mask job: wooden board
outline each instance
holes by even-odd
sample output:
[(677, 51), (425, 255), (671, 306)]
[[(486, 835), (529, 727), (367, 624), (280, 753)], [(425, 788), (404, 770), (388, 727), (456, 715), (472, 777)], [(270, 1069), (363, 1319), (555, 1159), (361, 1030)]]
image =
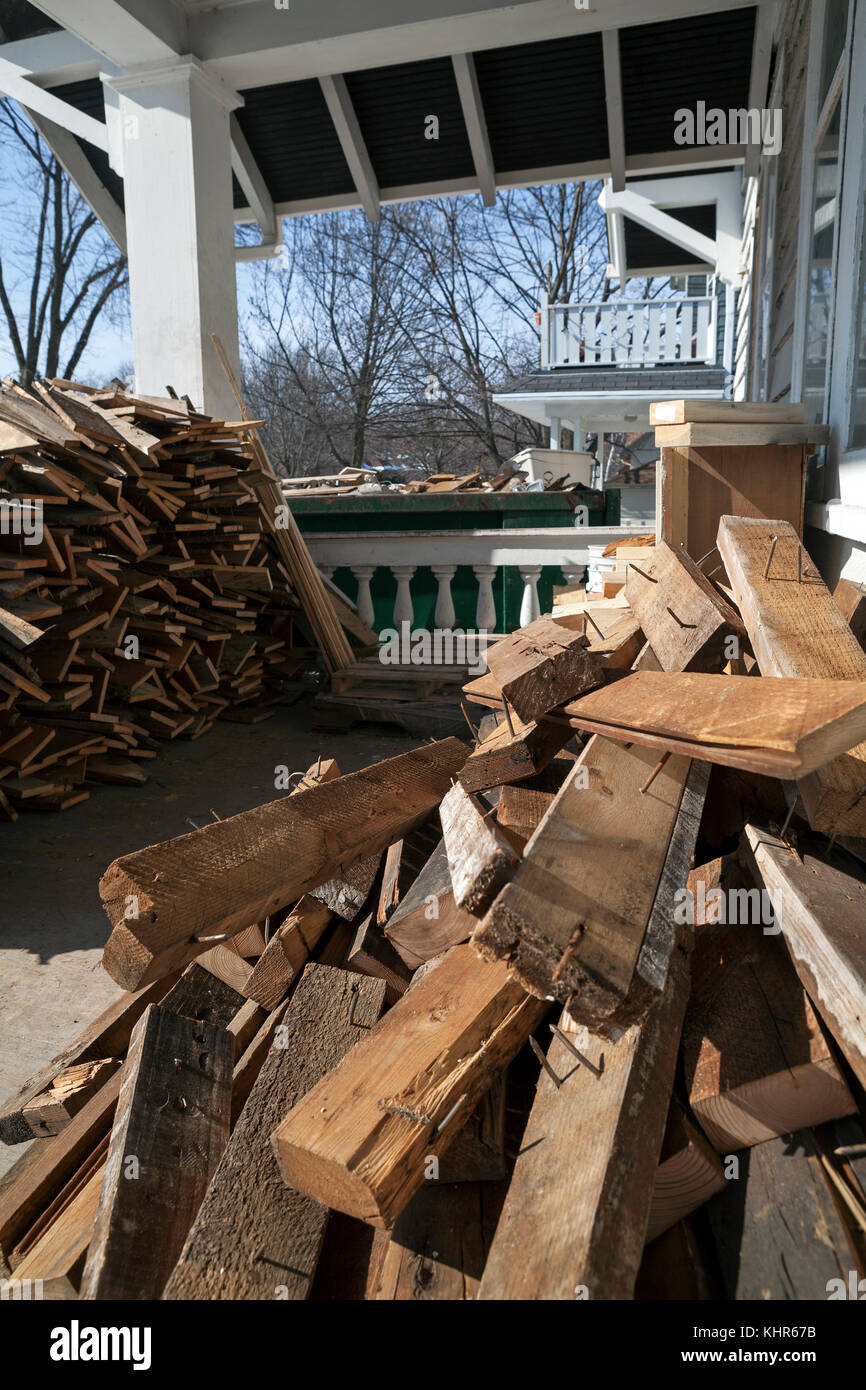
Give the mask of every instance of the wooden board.
[(493, 1236), (501, 1202), (500, 1194), (484, 1183), (453, 1185), (445, 1183), (427, 1183), (415, 1196), (398, 1219), (392, 1232), (375, 1231), (365, 1296), (368, 1301), (465, 1301), (477, 1298), (482, 1272)]
[(514, 713), (512, 721), (513, 734), (504, 715), (498, 715), (498, 725), (477, 746), (464, 765), (459, 775), (460, 782), (468, 792), (476, 792), (522, 780), (542, 771), (568, 741), (570, 733), (564, 728), (545, 721), (525, 723)]
[[(207, 938), (235, 932), (287, 905), (365, 856), (385, 849), (436, 806), (465, 761), (469, 750), (455, 738), (418, 748), (375, 765), (116, 860), (103, 875), (99, 890), (113, 929), (103, 956), (103, 965), (118, 982), (137, 987), (189, 962), (214, 943)], [(137, 906), (138, 918), (125, 915)]]
[(804, 408), (801, 403), (763, 402), (682, 399), (662, 402), (655, 402), (650, 405), (650, 425), (676, 425), (690, 423), (705, 423), (730, 425), (749, 424), (802, 424), (804, 420)]
[(862, 647), (866, 638), (866, 588), (840, 577), (833, 592), (834, 601), (851, 629), (855, 637)]
[(424, 1181), (425, 1157), (440, 1155), (453, 1140), (484, 1091), (525, 1042), (545, 1012), (546, 1005), (526, 995), (507, 975), (504, 965), (481, 962), (468, 945), (454, 947), (440, 965), (417, 983), (355, 1049), (289, 1113), (272, 1137), (285, 1182), (321, 1202), (377, 1226), (390, 1226)]
[(486, 658), (488, 666), (504, 697), (523, 720), (528, 722), (565, 701), (600, 684), (604, 678), (598, 660), (587, 651), (588, 642), (581, 632), (573, 632), (549, 618), (541, 618), (487, 648)]
[(662, 669), (669, 671), (719, 671), (723, 668), (725, 643), (730, 636), (745, 639), (745, 629), (737, 613), (719, 594), (707, 578), (684, 551), (661, 541), (653, 550), (651, 560), (629, 568), (626, 593), (636, 618)]
[(561, 712), (573, 727), (673, 753), (679, 753), (778, 778), (803, 777), (860, 742), (866, 734), (866, 680), (792, 679), (642, 671), (630, 674), (612, 686), (568, 703)]
[(15, 1268), (15, 1277), (19, 1279), (67, 1280), (74, 1289), (78, 1289), (88, 1247), (92, 1236), (104, 1174), (105, 1162), (103, 1158), (77, 1193)]
[(385, 935), (404, 964), (411, 971), (455, 945), (468, 940), (477, 925), (474, 915), (456, 905), (446, 846), (443, 838), (437, 845), (424, 867), (391, 915), (384, 928)]
[(23, 1113), (34, 1135), (42, 1138), (58, 1134), (65, 1128), (73, 1117), (99, 1089), (120, 1064), (117, 1059), (110, 1058), (76, 1064), (60, 1073), (55, 1079), (50, 1089), (26, 1104)]
[[(719, 524), (718, 543), (763, 676), (768, 677), (820, 677), (858, 683), (866, 679), (866, 657), (837, 604), (823, 582), (814, 563), (801, 546), (795, 529), (779, 521), (762, 522), (734, 516), (724, 516)], [(853, 738), (840, 759), (800, 783), (800, 792), (813, 828), (831, 833), (866, 836), (866, 798), (861, 794), (866, 781), (866, 742)]]
[(244, 987), (245, 995), (269, 1011), (276, 1007), (309, 958), (310, 953), (316, 945), (332, 920), (330, 908), (306, 895), (292, 910), (267, 944)]
[(675, 1099), (671, 1105), (655, 1181), (646, 1238), (648, 1244), (701, 1206), (715, 1194), (724, 1190), (726, 1183), (722, 1162), (703, 1134), (691, 1121)]
[(644, 1246), (675, 1069), (680, 1032), (688, 994), (688, 961), (680, 948), (673, 956), (666, 992), (642, 1022), (631, 1026), (614, 1045), (588, 1033), (564, 1015), (559, 1026), (602, 1075), (579, 1063), (561, 1040), (554, 1036), (546, 1057), (561, 1084), (558, 1088), (546, 1072), (542, 1073), (478, 1295), (487, 1301), (631, 1298)]
[(520, 846), (510, 839), (507, 830), (501, 827), (492, 819), (493, 811), (483, 806), (457, 781), (440, 803), (440, 816), (455, 906), (476, 916), (483, 915), (495, 897), (513, 875), (520, 860)]
[(701, 422), (665, 425), (657, 425), (655, 429), (656, 448), (687, 448), (764, 449), (776, 446), (799, 446), (803, 448), (827, 443), (829, 439), (829, 427), (821, 424), (756, 421), (742, 424)]
[(293, 1106), (336, 1065), (380, 1016), (384, 1003), (384, 984), (323, 965), (307, 965), (208, 1190), (164, 1293), (166, 1299), (303, 1299), (308, 1296), (328, 1220), (328, 1210), (282, 1183), (270, 1141), (271, 1132)]
[[(160, 1296), (228, 1139), (233, 1045), (229, 1034), (206, 1023), (186, 1019), (152, 1004), (135, 1026), (127, 1057), (95, 1223), (81, 1284), (81, 1298), (155, 1299)], [(136, 1180), (130, 1178), (129, 1161), (139, 1164)]]
[(504, 958), (516, 979), (542, 999), (554, 998), (569, 1006), (576, 1019), (598, 1029), (628, 995), (690, 766), (687, 759), (671, 758), (642, 796), (656, 759), (639, 745), (626, 748), (600, 737), (590, 741), (525, 850), (523, 861), (511, 882), (502, 891), (473, 935), (473, 946), (488, 959)]
[(863, 925), (866, 920), (866, 884), (862, 873), (849, 873), (820, 856), (805, 854), (801, 860), (784, 842), (767, 831), (748, 824), (744, 838), (760, 883), (773, 894), (777, 918), (793, 963), (809, 997), (861, 1083), (866, 1088), (866, 942)]
[(697, 930), (693, 966), (692, 994), (683, 1032), (683, 1066), (690, 1108), (714, 1146), (722, 1155), (810, 1125), (852, 1113), (857, 1108), (825, 1041), (814, 1012), (777, 937), (765, 935), (763, 927), (740, 919), (732, 923), (707, 925)]

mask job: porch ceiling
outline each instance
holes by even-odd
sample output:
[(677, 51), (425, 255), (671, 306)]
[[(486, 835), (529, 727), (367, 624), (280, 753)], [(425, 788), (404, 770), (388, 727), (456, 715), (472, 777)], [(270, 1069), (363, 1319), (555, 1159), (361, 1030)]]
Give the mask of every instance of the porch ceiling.
[[(295, 0), (283, 11), (270, 0), (182, 0), (38, 0), (0, 0), (0, 53), (75, 107), (103, 120), (100, 69), (116, 71), (191, 53), (245, 99), (237, 120), (278, 213), (292, 214), (363, 205), (347, 156), (345, 130), (339, 133), (319, 78), (344, 77), (359, 140), (370, 160), (380, 202), (554, 181), (729, 166), (745, 157), (741, 147), (677, 147), (673, 139), (675, 110), (701, 100), (724, 109), (748, 106), (757, 5), (733, 0), (590, 0), (587, 11), (558, 0), (414, 0), (409, 21), (404, 0), (337, 1)], [(110, 182), (105, 155), (83, 141), (82, 149), (118, 202), (122, 195), (116, 174)], [(253, 220), (245, 193), (234, 183), (236, 220)], [(438, 138), (430, 138), (429, 116), (438, 117)]]

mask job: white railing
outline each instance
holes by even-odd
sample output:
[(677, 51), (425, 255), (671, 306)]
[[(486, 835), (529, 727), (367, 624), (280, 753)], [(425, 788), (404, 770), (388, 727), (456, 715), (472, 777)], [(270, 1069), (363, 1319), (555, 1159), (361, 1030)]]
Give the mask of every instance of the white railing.
[(717, 298), (712, 296), (658, 300), (613, 300), (551, 305), (543, 294), (541, 304), (541, 368), (596, 366), (650, 366), (668, 363), (699, 362), (714, 366), (716, 360)]

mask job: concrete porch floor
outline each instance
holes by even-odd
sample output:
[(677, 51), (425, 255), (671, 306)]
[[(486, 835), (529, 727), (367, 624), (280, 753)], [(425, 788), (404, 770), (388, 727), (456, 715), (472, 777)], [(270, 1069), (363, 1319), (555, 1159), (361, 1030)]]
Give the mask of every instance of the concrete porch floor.
[[(98, 895), (99, 877), (118, 855), (191, 831), (187, 818), (201, 825), (211, 819), (211, 809), (223, 818), (280, 796), (274, 787), (274, 769), (279, 763), (302, 772), (321, 755), (336, 758), (343, 774), (407, 750), (419, 741), (386, 726), (366, 726), (348, 733), (312, 732), (309, 698), (254, 726), (221, 721), (198, 741), (166, 743), (149, 765), (150, 779), (143, 788), (95, 787), (89, 800), (63, 813), (23, 813), (15, 823), (0, 825), (2, 884), (0, 919), (0, 1099), (5, 1099), (42, 1067), (122, 992), (100, 966), (101, 951), (110, 929)], [(0, 1176), (26, 1151), (27, 1145), (0, 1145)]]

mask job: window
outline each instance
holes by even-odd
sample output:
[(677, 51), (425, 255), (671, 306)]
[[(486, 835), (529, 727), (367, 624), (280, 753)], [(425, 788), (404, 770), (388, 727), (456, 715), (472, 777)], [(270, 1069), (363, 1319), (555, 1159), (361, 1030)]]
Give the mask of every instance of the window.
[(854, 346), (851, 391), (851, 402), (848, 447), (852, 449), (866, 448), (866, 226), (864, 226), (861, 238), (861, 249), (855, 322), (854, 327)]
[(830, 342), (829, 330), (833, 298), (833, 255), (838, 206), (840, 105), (837, 101), (816, 152), (811, 223), (811, 241), (806, 325), (806, 342), (803, 399), (807, 422), (821, 422), (824, 418), (827, 365)]

